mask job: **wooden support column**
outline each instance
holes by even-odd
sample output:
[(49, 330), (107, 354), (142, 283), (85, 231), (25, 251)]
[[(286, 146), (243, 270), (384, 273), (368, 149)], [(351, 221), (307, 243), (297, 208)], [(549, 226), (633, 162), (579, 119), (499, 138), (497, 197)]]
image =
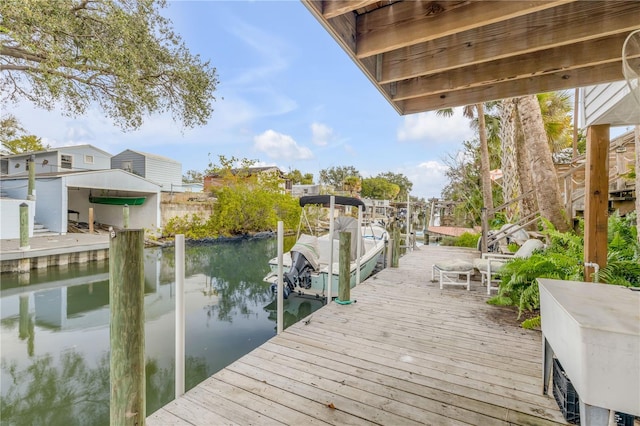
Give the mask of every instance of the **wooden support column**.
[[(587, 130), (587, 144), (585, 178), (585, 211), (584, 264), (597, 263), (600, 269), (606, 267), (607, 250), (608, 204), (608, 163), (609, 135), (610, 125), (590, 125)], [(589, 266), (585, 266), (585, 281), (590, 281), (595, 268)]]
[(350, 302), (350, 286), (351, 276), (350, 272), (351, 256), (351, 232), (339, 232), (339, 274), (338, 303), (346, 303)]
[(144, 333), (144, 231), (127, 229), (111, 233), (109, 270), (110, 312), (110, 424), (126, 426), (145, 425), (145, 358)]
[(28, 183), (27, 200), (36, 200), (35, 182), (36, 170), (35, 155), (31, 155), (28, 161)]

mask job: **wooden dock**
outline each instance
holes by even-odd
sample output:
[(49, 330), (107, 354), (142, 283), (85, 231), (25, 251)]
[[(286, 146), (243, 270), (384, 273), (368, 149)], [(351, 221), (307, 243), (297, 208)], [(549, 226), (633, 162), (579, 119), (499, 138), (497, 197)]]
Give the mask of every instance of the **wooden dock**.
[(542, 396), (541, 333), (519, 328), (511, 312), (486, 304), (486, 292), (479, 282), (473, 282), (471, 291), (455, 285), (440, 291), (436, 283), (431, 283), (431, 266), (436, 260), (470, 258), (478, 255), (475, 250), (428, 246), (423, 247), (401, 258), (399, 268), (383, 270), (353, 290), (351, 296), (357, 303), (346, 305), (331, 304), (319, 310), (203, 382), (185, 394), (148, 417), (147, 425), (197, 425), (248, 424), (421, 425), (541, 425), (566, 424), (552, 396)]

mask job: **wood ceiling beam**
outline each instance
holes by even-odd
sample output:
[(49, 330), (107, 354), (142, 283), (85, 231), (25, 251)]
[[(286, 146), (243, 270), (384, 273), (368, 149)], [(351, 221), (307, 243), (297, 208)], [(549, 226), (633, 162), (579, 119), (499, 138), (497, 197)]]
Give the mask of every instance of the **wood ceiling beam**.
[(357, 16), (356, 35), (357, 44), (356, 53), (358, 59), (398, 49), (418, 43), (426, 42), (472, 29), (511, 19), (561, 5), (576, 0), (550, 0), (546, 1), (479, 1), (470, 3), (466, 1), (429, 2), (407, 1), (400, 2)]
[(378, 0), (322, 0), (322, 15), (327, 19), (333, 18), (355, 10), (369, 6), (378, 2)]
[(381, 67), (376, 74), (381, 77), (377, 81), (382, 84), (428, 74), (442, 72), (462, 66), (467, 66), (573, 43), (631, 31), (639, 27), (640, 1), (614, 1), (605, 3), (601, 1), (582, 1), (577, 3), (565, 5), (553, 10), (539, 12), (531, 16), (520, 17), (508, 22), (491, 25), (485, 28), (469, 30), (459, 34), (389, 52), (382, 55)]
[(626, 37), (626, 32), (606, 38), (586, 41), (568, 46), (564, 46), (502, 59), (496, 61), (473, 65), (436, 74), (414, 78), (397, 82), (392, 99), (396, 101), (455, 90), (480, 86), (503, 81), (513, 81), (518, 79), (570, 70), (612, 62), (620, 61), (622, 46)]
[(409, 99), (397, 102), (397, 108), (404, 114), (409, 114), (426, 111), (431, 111), (460, 106), (470, 105), (483, 102), (559, 90), (565, 90), (607, 82), (623, 80), (622, 67), (621, 61), (590, 67), (564, 71), (512, 81), (501, 82), (489, 85)]

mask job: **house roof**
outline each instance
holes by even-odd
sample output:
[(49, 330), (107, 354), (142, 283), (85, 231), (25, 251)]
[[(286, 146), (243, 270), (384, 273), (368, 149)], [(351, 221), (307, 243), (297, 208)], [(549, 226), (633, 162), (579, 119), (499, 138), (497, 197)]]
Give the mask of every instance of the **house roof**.
[[(66, 177), (68, 182), (70, 180), (74, 183), (70, 186), (88, 187), (86, 188), (97, 187), (94, 183), (97, 179), (104, 184), (100, 187), (122, 190), (129, 190), (132, 188), (124, 187), (117, 187), (114, 180), (115, 176), (120, 176), (122, 179), (138, 181), (143, 185), (147, 192), (151, 189), (158, 193), (161, 186), (152, 181), (121, 169), (103, 169), (99, 170), (77, 171), (38, 173), (35, 180), (52, 180)], [(0, 181), (24, 180), (28, 179), (28, 175), (24, 173), (13, 175), (4, 175), (0, 176)], [(81, 182), (88, 182), (85, 186)]]
[(640, 2), (623, 0), (588, 1), (564, 0), (530, 1), (438, 0), (367, 0), (347, 1), (325, 0), (301, 0), (307, 8), (397, 111), (402, 114), (441, 109), (518, 96), (579, 87), (624, 79), (622, 72), (622, 45), (627, 35), (640, 26)]
[(54, 152), (63, 151), (70, 149), (85, 148), (85, 147), (90, 148), (103, 154), (108, 157), (112, 157), (112, 154), (105, 151), (90, 144), (83, 144), (79, 145), (75, 145), (58, 147), (53, 147), (49, 149), (44, 150), (21, 153), (16, 154), (2, 155), (2, 158), (13, 158), (26, 157), (31, 155), (35, 155)]
[(123, 153), (128, 151), (129, 152), (135, 153), (143, 156), (161, 161), (174, 163), (181, 164), (180, 162), (174, 159), (167, 157), (162, 156), (157, 154), (149, 153), (141, 151), (129, 149), (123, 151), (116, 155), (117, 156), (123, 154)]

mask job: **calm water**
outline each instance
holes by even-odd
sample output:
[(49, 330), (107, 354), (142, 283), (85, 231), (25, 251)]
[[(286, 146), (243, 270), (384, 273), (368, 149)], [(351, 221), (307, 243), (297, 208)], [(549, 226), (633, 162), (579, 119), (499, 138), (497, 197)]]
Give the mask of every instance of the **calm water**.
[[(108, 265), (105, 261), (81, 266), (70, 266), (64, 269), (52, 268), (44, 272), (30, 274), (28, 282), (19, 282), (20, 277), (12, 274), (2, 274), (0, 291), (1, 381), (0, 422), (4, 425), (105, 425), (109, 424), (109, 310)], [(267, 261), (276, 255), (276, 239), (263, 239), (190, 247), (186, 248), (186, 388), (189, 389), (275, 335), (275, 306), (267, 284), (261, 280), (268, 271)], [(174, 249), (146, 249), (145, 254), (145, 330), (147, 415), (173, 399), (174, 391)], [(285, 327), (322, 306), (320, 300), (291, 298), (285, 302)]]

